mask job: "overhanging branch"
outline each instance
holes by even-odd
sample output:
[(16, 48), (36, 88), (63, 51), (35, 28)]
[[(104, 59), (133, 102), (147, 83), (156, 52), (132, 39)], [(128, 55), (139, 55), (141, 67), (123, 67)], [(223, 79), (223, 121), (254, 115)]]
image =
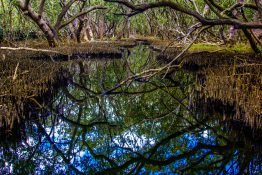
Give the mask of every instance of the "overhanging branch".
[(107, 9), (106, 7), (100, 6), (93, 6), (95, 7), (91, 7), (87, 10), (74, 15), (75, 16), (73, 16), (67, 21), (61, 24), (58, 29), (60, 29), (66, 26), (72, 22), (79, 17), (80, 17), (95, 10), (102, 9)]
[[(193, 10), (184, 7), (179, 4), (172, 1), (162, 0), (163, 1), (149, 3), (139, 4), (136, 5), (126, 0), (105, 0), (106, 2), (110, 2), (122, 4), (131, 9), (132, 9), (132, 13), (127, 14), (128, 16), (132, 16), (150, 9), (162, 7), (168, 7), (172, 9), (183, 13), (193, 17), (195, 18), (204, 25), (214, 26), (219, 25), (233, 25), (237, 27), (235, 28), (242, 28), (251, 29), (258, 28), (262, 28), (262, 23), (260, 22), (242, 22), (236, 19), (231, 18), (229, 17), (227, 18), (220, 15), (221, 19), (209, 19), (204, 17), (200, 14)], [(211, 4), (212, 2), (214, 2), (209, 0)], [(223, 7), (219, 7), (219, 9), (221, 8)]]

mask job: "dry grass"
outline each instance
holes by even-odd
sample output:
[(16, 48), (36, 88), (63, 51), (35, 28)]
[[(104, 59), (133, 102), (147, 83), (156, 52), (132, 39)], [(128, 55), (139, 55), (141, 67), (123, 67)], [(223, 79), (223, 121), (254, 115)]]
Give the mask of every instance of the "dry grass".
[[(243, 109), (245, 114), (244, 121), (253, 126), (261, 126), (262, 104), (262, 96), (261, 89), (262, 79), (260, 74), (261, 66), (257, 64), (249, 66), (247, 60), (254, 55), (245, 53), (225, 52), (216, 48), (215, 50), (201, 51), (196, 51), (186, 54), (183, 61), (188, 64), (195, 64), (203, 67), (208, 66), (212, 66), (212, 68), (207, 68), (202, 70), (206, 77), (205, 87), (202, 89), (206, 98), (212, 97), (236, 105), (236, 109)], [(11, 127), (15, 120), (20, 120), (17, 117), (24, 101), (32, 99), (38, 95), (45, 93), (48, 89), (47, 84), (55, 81), (57, 72), (61, 65), (56, 62), (36, 60), (30, 60), (31, 57), (47, 56), (41, 52), (27, 51), (7, 51), (0, 50), (0, 86), (1, 90), (0, 95), (0, 113), (1, 117), (0, 126), (4, 122)], [(81, 53), (107, 54), (114, 53), (121, 53), (122, 47), (132, 47), (136, 45), (138, 41), (146, 41), (154, 47), (159, 48), (166, 48), (164, 53), (160, 54), (159, 59), (172, 59), (177, 55), (182, 48), (178, 45), (173, 45), (167, 48), (166, 47), (170, 42), (168, 41), (158, 40), (154, 38), (142, 38), (129, 39), (120, 41), (101, 41), (78, 44), (73, 42), (63, 42), (56, 48), (49, 48), (50, 50), (59, 52), (63, 55), (69, 55)], [(17, 46), (24, 47), (42, 48), (46, 49), (46, 42), (33, 40), (35, 41), (15, 43)], [(234, 118), (240, 119), (240, 112), (239, 110)], [(242, 61), (240, 64), (235, 64), (235, 58)], [(261, 55), (256, 55), (256, 59), (261, 59)]]
[(60, 65), (56, 63), (49, 62), (37, 61), (26, 59), (22, 60), (14, 58), (7, 58), (0, 60), (0, 89), (1, 87), (0, 96), (0, 127), (10, 128), (11, 129), (15, 123), (19, 123), (22, 118), (23, 114), (24, 103), (29, 101), (34, 102), (34, 99), (40, 95), (43, 94), (49, 90), (48, 86), (57, 80), (57, 73), (60, 69)]
[(230, 105), (234, 106), (235, 110), (235, 114), (233, 119), (242, 121), (254, 128), (260, 128), (262, 125), (262, 85), (262, 76), (261, 72), (262, 68), (262, 64), (251, 64), (242, 62), (234, 65), (226, 65), (215, 68), (213, 67), (204, 69), (202, 73), (205, 75), (206, 80), (204, 85), (201, 90), (204, 95), (204, 98), (211, 98), (218, 99), (225, 103), (229, 103)]

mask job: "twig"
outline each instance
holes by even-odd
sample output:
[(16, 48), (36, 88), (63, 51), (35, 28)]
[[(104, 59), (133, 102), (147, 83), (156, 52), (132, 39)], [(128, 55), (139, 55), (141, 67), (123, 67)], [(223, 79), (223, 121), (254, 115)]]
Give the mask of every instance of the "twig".
[(169, 71), (171, 67), (171, 66), (174, 62), (175, 61), (183, 56), (186, 51), (188, 51), (188, 50), (193, 44), (197, 39), (202, 32), (207, 29), (211, 27), (212, 26), (207, 26), (203, 28), (202, 28), (196, 35), (195, 37), (189, 45), (181, 52), (171, 61), (165, 66), (162, 68), (165, 69), (167, 68), (167, 70), (164, 76), (164, 78)]
[(14, 72), (13, 78), (13, 82), (15, 79), (16, 81), (18, 68), (19, 66), (19, 62), (18, 62)]

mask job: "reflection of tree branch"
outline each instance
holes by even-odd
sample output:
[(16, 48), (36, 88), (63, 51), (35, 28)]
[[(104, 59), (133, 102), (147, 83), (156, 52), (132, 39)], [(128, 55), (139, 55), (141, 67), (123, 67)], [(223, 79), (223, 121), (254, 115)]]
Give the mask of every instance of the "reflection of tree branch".
[(80, 124), (82, 123), (71, 120), (64, 116), (65, 115), (60, 114), (59, 117), (63, 120), (70, 123), (71, 124), (75, 126), (78, 126), (82, 128), (90, 128), (97, 125), (105, 125), (113, 127), (117, 126), (117, 125), (107, 122), (108, 121), (93, 122), (86, 125), (84, 124)]
[[(116, 173), (128, 168), (131, 165), (135, 163), (142, 163), (142, 165), (147, 164), (155, 166), (160, 166), (158, 167), (169, 165), (174, 162), (185, 158), (189, 158), (190, 156), (195, 155), (198, 151), (207, 149), (211, 151), (209, 151), (196, 160), (192, 162), (192, 164), (184, 169), (182, 169), (182, 171), (186, 171), (186, 169), (191, 168), (193, 168), (200, 163), (209, 155), (218, 151), (227, 150), (232, 147), (230, 145), (228, 146), (217, 146), (200, 143), (199, 144), (190, 150), (188, 151), (183, 152), (182, 154), (171, 156), (165, 160), (160, 160), (152, 159), (151, 156), (158, 147), (158, 145), (155, 146), (152, 151), (151, 154), (147, 159), (145, 156), (140, 155), (139, 153), (137, 157), (134, 157), (127, 161), (121, 165), (120, 166), (104, 170), (104, 171), (97, 174), (101, 174)], [(224, 159), (219, 159), (218, 161), (212, 162), (207, 166), (201, 168), (212, 168), (209, 166), (213, 165), (216, 165)], [(164, 139), (163, 143), (167, 140), (165, 139)], [(138, 167), (141, 168), (141, 167), (142, 166)], [(163, 145), (162, 143), (161, 146)]]
[(169, 88), (178, 87), (176, 86), (158, 86), (160, 87), (156, 87), (148, 90), (142, 91), (132, 91), (134, 92), (123, 91), (111, 92), (106, 95), (113, 95), (117, 94), (126, 95), (137, 95), (142, 94), (151, 93), (155, 91), (160, 89), (161, 88)]
[(83, 130), (82, 135), (82, 139), (83, 145), (87, 147), (88, 150), (93, 157), (97, 159), (103, 159), (109, 162), (111, 166), (116, 167), (117, 165), (114, 160), (111, 159), (104, 155), (100, 155), (96, 154), (95, 153), (86, 141), (85, 139), (86, 137), (85, 138), (85, 133)]
[(169, 116), (171, 115), (169, 114), (171, 114), (176, 110), (174, 109), (173, 111), (169, 111), (164, 113), (159, 114), (159, 115), (152, 117), (145, 117), (144, 120), (154, 121), (159, 120), (160, 120)]
[(131, 159), (127, 161), (123, 164), (117, 167), (109, 169), (107, 169), (104, 171), (96, 174), (101, 174), (116, 173), (121, 171), (127, 168), (131, 165), (137, 162), (140, 162), (144, 164), (148, 164), (158, 166), (165, 166), (171, 164), (171, 163), (181, 159), (189, 157), (189, 156), (194, 154), (198, 152), (198, 151), (202, 149), (201, 145), (197, 145), (197, 146), (189, 151), (185, 152), (182, 154), (174, 156), (172, 156), (165, 160), (156, 160), (144, 157), (145, 156), (139, 156)]
[(224, 159), (221, 159), (222, 163), (222, 165), (220, 165), (221, 169), (220, 167), (220, 172), (217, 174), (221, 174), (224, 169), (229, 161), (230, 161), (233, 156), (234, 158), (234, 152), (232, 151), (229, 155), (228, 153)]
[(170, 111), (171, 114), (172, 112), (175, 116), (179, 117), (184, 120), (188, 123), (192, 125), (194, 124), (190, 121), (190, 120), (183, 116), (179, 116), (176, 112), (175, 114), (176, 109), (174, 110), (170, 109), (169, 106), (167, 106), (164, 102), (163, 104), (168, 111)]
[(82, 103), (87, 100), (85, 99), (87, 98), (79, 99), (75, 98), (68, 90), (66, 87), (62, 87), (62, 89), (65, 95), (69, 98), (74, 102), (78, 103)]
[[(163, 91), (173, 98), (176, 101), (182, 106), (190, 113), (192, 118), (197, 122), (206, 127), (214, 132), (218, 134), (219, 137), (223, 139), (228, 142), (228, 139), (220, 134), (219, 135), (216, 129), (214, 127), (210, 127), (209, 125), (204, 122), (199, 121), (199, 119), (195, 116), (197, 116), (195, 111), (193, 111), (185, 104), (183, 102), (184, 99), (182, 99), (182, 100), (178, 98), (172, 94), (168, 92), (164, 86), (163, 88), (152, 82), (150, 82), (153, 86), (158, 87), (159, 87), (159, 89)], [(193, 123), (188, 120), (189, 119), (183, 118), (190, 124), (191, 124)]]
[[(143, 80), (149, 77), (151, 77), (161, 72), (167, 68), (167, 66), (165, 66), (160, 68), (154, 69), (149, 69), (139, 73), (135, 75), (130, 76), (124, 80), (120, 82), (110, 89), (106, 91), (101, 94), (102, 96), (107, 95), (113, 92), (123, 86), (124, 84), (132, 82), (136, 80)], [(170, 66), (169, 64), (170, 67), (168, 68), (181, 67), (178, 65), (174, 65)]]
[[(217, 169), (218, 170), (220, 169), (222, 171), (224, 170), (223, 166), (220, 165), (220, 163), (224, 161), (225, 159), (226, 161), (226, 158), (222, 158), (215, 161), (212, 161), (206, 165), (194, 167), (191, 168), (191, 172), (195, 170), (202, 170), (208, 172), (211, 170)], [(225, 164), (229, 163), (225, 161)], [(227, 157), (229, 157), (228, 155)], [(232, 158), (231, 156), (230, 158)], [(219, 174), (218, 172), (217, 174)]]
[[(68, 158), (70, 158), (70, 155), (73, 148), (75, 138), (78, 128), (78, 126), (75, 126), (74, 129), (71, 140), (67, 154)], [(77, 121), (75, 122), (80, 123), (83, 112), (83, 106), (81, 106), (80, 105), (79, 110), (77, 118)]]
[(171, 157), (168, 159), (164, 161), (152, 160), (151, 157), (156, 153), (159, 148), (167, 143), (171, 140), (180, 136), (187, 132), (188, 132), (200, 127), (200, 124), (196, 124), (196, 125), (188, 127), (170, 135), (159, 142), (151, 149), (147, 152), (150, 154), (147, 158), (141, 155), (134, 158), (132, 158), (121, 165), (120, 166), (109, 169), (107, 169), (103, 172), (97, 174), (99, 174), (116, 173), (123, 170), (127, 168), (131, 165), (137, 162), (138, 162), (142, 163), (142, 167), (144, 164), (148, 164), (162, 166), (167, 165), (179, 159), (181, 159), (189, 155), (190, 154), (197, 152), (198, 150), (202, 148), (200, 144), (196, 147), (190, 151), (180, 155)]
[(54, 149), (58, 154), (59, 155), (61, 156), (63, 160), (69, 167), (71, 169), (75, 172), (79, 174), (85, 174), (79, 170), (70, 163), (70, 159), (67, 159), (63, 152), (57, 147), (51, 139), (49, 135), (47, 134), (45, 130), (40, 123), (37, 123), (38, 128), (40, 132), (44, 135)]
[[(112, 91), (108, 91), (106, 95), (124, 94), (128, 94), (133, 95), (141, 94), (153, 92), (159, 89), (159, 87), (157, 88), (153, 88), (146, 91), (136, 91), (132, 92), (124, 91), (116, 91), (118, 92)], [(89, 97), (95, 97), (100, 94), (102, 93), (100, 92), (96, 92), (88, 88), (81, 84), (84, 82), (79, 83), (72, 81), (69, 83), (71, 84), (82, 90), (89, 93)], [(74, 101), (79, 102), (79, 103), (85, 101), (86, 99), (87, 98), (81, 99), (77, 99), (71, 95), (68, 91), (68, 90), (65, 89), (65, 93)], [(144, 82), (143, 79), (137, 78), (133, 81)], [(173, 88), (171, 87), (176, 87), (176, 85), (172, 86), (159, 86), (162, 87), (168, 87)], [(104, 84), (104, 76), (103, 76), (101, 81), (103, 82), (100, 84)], [(105, 89), (104, 85), (102, 85), (102, 88)], [(79, 79), (82, 80), (82, 78)]]
[(188, 106), (184, 104), (182, 100), (180, 99), (179, 99), (172, 94), (167, 91), (166, 88), (167, 87), (161, 87), (156, 84), (152, 82), (149, 83), (151, 84), (156, 87), (157, 87), (161, 90), (166, 93), (176, 101), (187, 110), (190, 114), (195, 115), (192, 110), (191, 111), (189, 107), (188, 109)]
[(28, 156), (27, 160), (28, 164), (32, 158), (33, 158), (37, 151), (39, 147), (41, 142), (39, 141), (36, 146), (36, 147), (30, 155)]
[(239, 156), (239, 158), (242, 160), (239, 160), (240, 165), (240, 169), (238, 173), (236, 174), (241, 175), (246, 173), (244, 173), (245, 169), (246, 169), (253, 158), (253, 156), (252, 155), (254, 154), (251, 154), (248, 152), (250, 154), (245, 154), (248, 155), (243, 157)]
[(137, 163), (131, 171), (129, 171), (127, 175), (137, 175), (139, 173), (140, 169), (140, 163)]
[(85, 86), (72, 81), (70, 83), (80, 89), (85, 91), (89, 92), (89, 96), (92, 97), (97, 95), (101, 93), (100, 92), (96, 92), (86, 87)]
[(174, 65), (173, 63), (182, 57), (188, 50), (194, 42), (199, 36), (202, 32), (211, 27), (209, 26), (205, 26), (198, 31), (193, 41), (183, 50), (172, 60), (167, 64), (166, 65), (156, 69), (149, 69), (131, 76), (130, 76), (124, 80), (115, 85), (114, 87), (106, 91), (101, 94), (102, 96), (111, 93), (120, 88), (125, 84), (130, 83), (131, 83), (136, 80), (145, 80), (150, 78), (164, 71), (166, 71), (165, 75), (168, 74), (171, 68), (177, 68), (181, 67), (182, 62), (178, 65)]
[(192, 162), (186, 167), (183, 168), (178, 171), (182, 172), (186, 172), (188, 170), (193, 168), (198, 165), (202, 162), (203, 162), (205, 158), (211, 154), (211, 151), (209, 151), (209, 152), (202, 156), (196, 160)]

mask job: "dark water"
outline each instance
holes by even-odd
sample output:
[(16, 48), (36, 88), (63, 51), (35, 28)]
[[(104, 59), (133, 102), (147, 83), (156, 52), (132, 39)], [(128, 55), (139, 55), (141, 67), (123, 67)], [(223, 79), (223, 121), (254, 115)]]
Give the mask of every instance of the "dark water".
[[(232, 62), (220, 63), (209, 65), (190, 64), (195, 70), (183, 69), (175, 69), (167, 73), (160, 73), (150, 77), (136, 77), (128, 80), (120, 86), (121, 82), (131, 76), (142, 71), (159, 67), (163, 61), (157, 59), (156, 54), (143, 45), (131, 49), (131, 54), (116, 60), (105, 59), (99, 60), (79, 60), (61, 63), (63, 71), (59, 75), (59, 82), (50, 83), (45, 90), (41, 90), (41, 95), (25, 102), (18, 106), (20, 112), (11, 113), (13, 117), (22, 118), (20, 123), (15, 123), (12, 129), (7, 130), (5, 125), (1, 123), (0, 174), (260, 174), (262, 170), (260, 119), (261, 121), (261, 83), (260, 64), (251, 66), (243, 60), (234, 58)], [(2, 108), (2, 117), (6, 116)], [(2, 98), (2, 103), (6, 102)]]

